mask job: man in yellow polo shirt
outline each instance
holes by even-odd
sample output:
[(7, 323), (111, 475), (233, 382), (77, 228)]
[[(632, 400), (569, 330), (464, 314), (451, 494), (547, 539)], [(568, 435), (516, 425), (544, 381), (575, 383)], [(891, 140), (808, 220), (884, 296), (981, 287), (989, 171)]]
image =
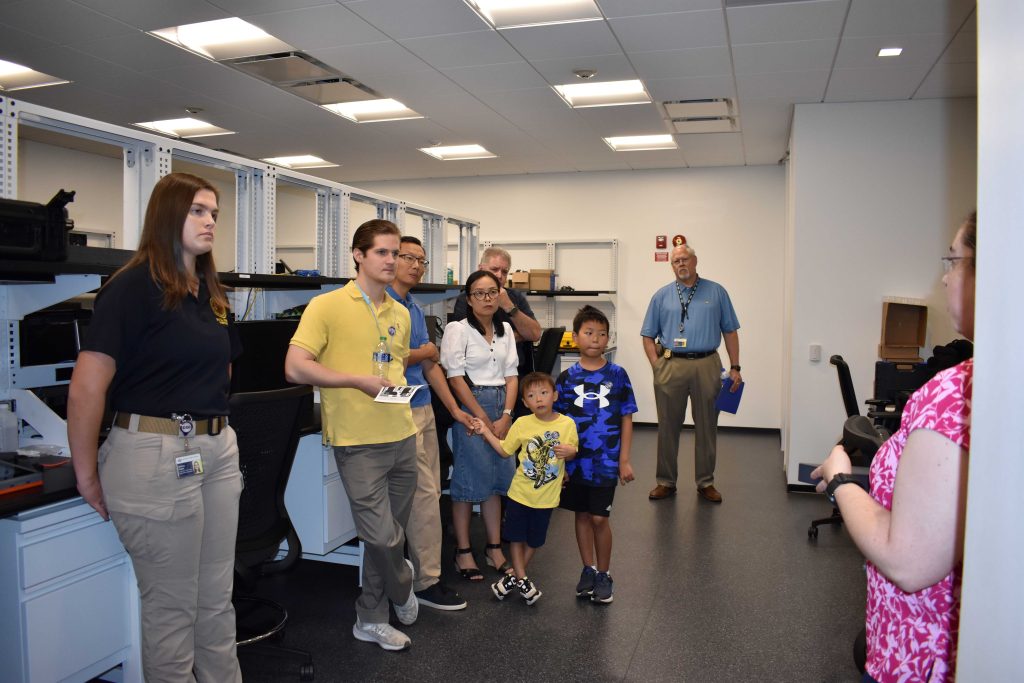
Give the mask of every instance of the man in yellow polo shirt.
[[(394, 279), (400, 236), (398, 228), (389, 221), (375, 219), (362, 224), (353, 235), (352, 252), (358, 276), (342, 288), (313, 298), (307, 307), (289, 347), (284, 370), (289, 382), (320, 386), (324, 443), (333, 447), (339, 473), (349, 499), (357, 531), (364, 544), (362, 592), (356, 603), (357, 619), (352, 632), (357, 639), (376, 643), (386, 650), (401, 650), (411, 645), (408, 636), (389, 625), (389, 600), (401, 624), (410, 625), (418, 618), (418, 602), (413, 592), (412, 566), (404, 560), (405, 530), (417, 482), (416, 432), (409, 403), (375, 403), (374, 398), (383, 387), (405, 384), (404, 371), (410, 344), (410, 319), (408, 311), (386, 294), (386, 288)], [(385, 377), (376, 376), (377, 350), (382, 337), (387, 348)]]

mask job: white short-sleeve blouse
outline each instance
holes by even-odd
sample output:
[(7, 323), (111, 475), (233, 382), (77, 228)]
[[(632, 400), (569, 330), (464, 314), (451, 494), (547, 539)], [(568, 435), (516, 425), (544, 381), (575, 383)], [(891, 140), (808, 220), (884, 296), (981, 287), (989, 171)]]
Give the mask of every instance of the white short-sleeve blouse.
[(474, 385), (485, 386), (504, 386), (506, 376), (517, 376), (518, 358), (513, 330), (509, 323), (503, 323), (504, 336), (493, 335), (490, 345), (486, 339), (465, 320), (448, 323), (445, 328), (440, 352), (441, 362), (449, 377), (460, 376), (467, 376)]

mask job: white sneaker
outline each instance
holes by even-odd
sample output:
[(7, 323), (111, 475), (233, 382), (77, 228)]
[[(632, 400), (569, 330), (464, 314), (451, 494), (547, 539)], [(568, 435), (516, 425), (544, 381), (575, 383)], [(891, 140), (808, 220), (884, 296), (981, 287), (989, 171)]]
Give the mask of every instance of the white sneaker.
[(410, 585), (410, 592), (408, 597), (404, 604), (394, 604), (394, 610), (399, 621), (404, 625), (412, 625), (417, 620), (419, 607), (419, 603), (413, 589), (413, 583), (415, 579), (415, 572), (412, 562), (406, 558), (405, 562), (409, 565), (412, 578)]
[(387, 623), (362, 623), (358, 618), (353, 627), (353, 635), (357, 640), (376, 643), (385, 650), (394, 651), (402, 650), (412, 645), (409, 637)]

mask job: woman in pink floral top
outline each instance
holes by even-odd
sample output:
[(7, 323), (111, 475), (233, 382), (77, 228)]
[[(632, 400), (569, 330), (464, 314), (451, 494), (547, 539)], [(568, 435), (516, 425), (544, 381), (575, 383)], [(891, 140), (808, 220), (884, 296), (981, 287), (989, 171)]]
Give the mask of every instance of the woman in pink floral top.
[[(912, 396), (904, 411), (900, 428), (876, 453), (870, 471), (870, 495), (858, 486), (839, 485), (832, 490), (849, 533), (867, 559), (867, 682), (953, 681), (955, 673), (956, 642), (959, 617), (967, 458), (969, 450), (973, 360), (968, 360), (935, 376)], [(962, 224), (944, 261), (947, 307), (957, 330), (967, 338), (973, 338), (976, 224), (974, 213)], [(849, 457), (839, 445), (812, 476), (820, 477), (819, 492), (838, 474), (852, 472)]]

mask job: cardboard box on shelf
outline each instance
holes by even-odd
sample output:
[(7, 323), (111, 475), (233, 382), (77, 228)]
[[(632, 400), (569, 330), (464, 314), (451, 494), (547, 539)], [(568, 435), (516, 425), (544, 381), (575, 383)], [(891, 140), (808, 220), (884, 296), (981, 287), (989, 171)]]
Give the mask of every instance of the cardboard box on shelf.
[(531, 269), (529, 272), (529, 290), (542, 290), (547, 291), (554, 290), (554, 285), (555, 275), (553, 270), (549, 269)]
[(517, 271), (509, 274), (509, 287), (516, 289), (530, 289), (530, 274), (526, 271)]
[(881, 340), (879, 346), (879, 357), (885, 360), (920, 361), (920, 349), (925, 344), (928, 308), (923, 300), (887, 297), (883, 301)]

